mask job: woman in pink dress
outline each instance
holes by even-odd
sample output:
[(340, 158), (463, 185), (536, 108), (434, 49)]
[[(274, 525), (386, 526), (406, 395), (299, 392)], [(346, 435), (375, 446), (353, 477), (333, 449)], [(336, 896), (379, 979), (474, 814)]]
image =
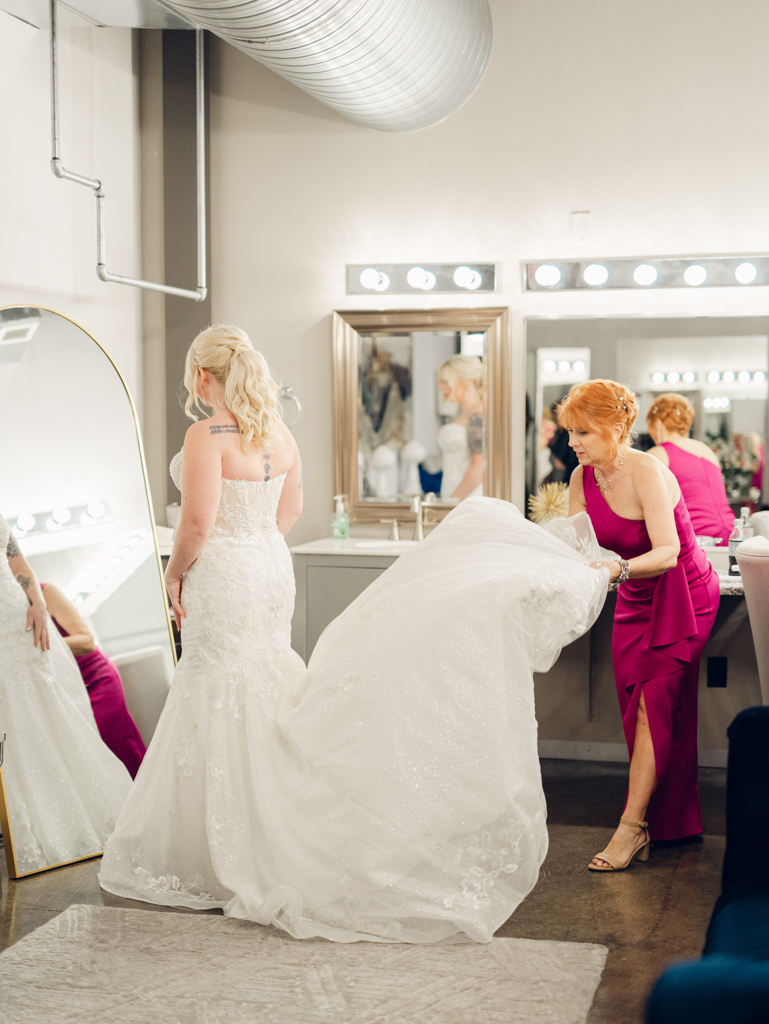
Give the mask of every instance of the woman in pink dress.
[(694, 408), (686, 397), (675, 392), (658, 395), (646, 416), (649, 432), (658, 445), (648, 452), (669, 468), (679, 483), (695, 535), (713, 538), (722, 545), (726, 545), (734, 524), (734, 514), (729, 505), (719, 461), (714, 452), (703, 442), (688, 437), (694, 418)]
[(670, 840), (702, 832), (697, 781), (697, 699), (700, 656), (711, 630), (719, 602), (719, 581), (702, 549), (698, 547), (679, 484), (671, 471), (650, 455), (631, 448), (631, 431), (639, 410), (634, 393), (622, 385), (609, 380), (592, 380), (574, 387), (559, 406), (559, 419), (580, 462), (572, 477), (569, 492), (569, 515), (588, 512), (600, 544), (621, 557), (597, 564), (606, 565), (618, 592), (613, 635), (613, 665), (630, 762), (629, 791), (620, 825), (608, 845), (588, 866), (595, 871), (623, 870), (636, 858), (647, 860), (651, 839)]
[(41, 583), (44, 599), (54, 623), (75, 657), (87, 691), (100, 736), (106, 745), (124, 764), (133, 779), (136, 775), (146, 752), (144, 742), (126, 706), (123, 687), (117, 666), (97, 647), (92, 633), (72, 602), (53, 584)]

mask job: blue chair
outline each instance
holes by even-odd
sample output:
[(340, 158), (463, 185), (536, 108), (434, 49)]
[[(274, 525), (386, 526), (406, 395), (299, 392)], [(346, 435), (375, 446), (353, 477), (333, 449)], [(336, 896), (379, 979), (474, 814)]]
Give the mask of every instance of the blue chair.
[(740, 712), (729, 728), (729, 754), (727, 784), (727, 841), (722, 880), (722, 891), (711, 918), (702, 959), (675, 964), (664, 972), (653, 989), (647, 1006), (647, 1024), (769, 1024), (769, 707), (756, 707)]

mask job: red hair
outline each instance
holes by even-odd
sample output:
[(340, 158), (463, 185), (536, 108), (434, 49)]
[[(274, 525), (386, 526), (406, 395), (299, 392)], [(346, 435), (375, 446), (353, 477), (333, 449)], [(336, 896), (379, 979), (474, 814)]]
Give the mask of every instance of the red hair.
[(647, 423), (650, 429), (655, 419), (659, 419), (665, 428), (675, 433), (679, 433), (684, 436), (688, 435), (695, 413), (692, 403), (683, 395), (676, 393), (663, 393), (656, 397), (646, 417)]
[[(631, 431), (639, 412), (636, 396), (632, 390), (617, 382), (605, 379), (594, 379), (574, 386), (557, 407), (558, 423), (568, 429), (592, 430), (613, 444), (615, 449), (614, 458), (620, 446), (630, 443)], [(619, 438), (614, 429), (618, 423), (623, 427)]]

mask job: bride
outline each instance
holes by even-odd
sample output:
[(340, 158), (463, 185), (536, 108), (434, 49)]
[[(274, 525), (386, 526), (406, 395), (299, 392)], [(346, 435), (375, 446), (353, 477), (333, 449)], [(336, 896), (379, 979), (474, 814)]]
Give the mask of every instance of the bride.
[(182, 516), (166, 579), (183, 637), (183, 652), (158, 729), (103, 857), (100, 885), (117, 896), (194, 909), (224, 908), (225, 914), (284, 929), (294, 937), (423, 943), (468, 938), (486, 943), (532, 889), (547, 849), (546, 814), (538, 761), (532, 671), (547, 671), (562, 648), (590, 627), (603, 605), (609, 575), (587, 565), (598, 557), (586, 515), (559, 524), (565, 541), (525, 520), (511, 504), (488, 498), (466, 499), (426, 539), (406, 553), (325, 630), (306, 669), (289, 645), (295, 583), (285, 537), (302, 510), (301, 464), (294, 439), (278, 417), (275, 381), (243, 331), (213, 326), (195, 338), (186, 360), (187, 411), (200, 402), (215, 414), (191, 426), (171, 469), (182, 490)]

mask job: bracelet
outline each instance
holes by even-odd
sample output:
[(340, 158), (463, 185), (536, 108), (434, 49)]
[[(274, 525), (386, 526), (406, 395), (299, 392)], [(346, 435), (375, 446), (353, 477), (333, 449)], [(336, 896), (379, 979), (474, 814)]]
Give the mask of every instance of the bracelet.
[(624, 559), (620, 558), (618, 559), (620, 566), (620, 573), (617, 579), (617, 586), (627, 581), (630, 575), (630, 569), (629, 562)]

